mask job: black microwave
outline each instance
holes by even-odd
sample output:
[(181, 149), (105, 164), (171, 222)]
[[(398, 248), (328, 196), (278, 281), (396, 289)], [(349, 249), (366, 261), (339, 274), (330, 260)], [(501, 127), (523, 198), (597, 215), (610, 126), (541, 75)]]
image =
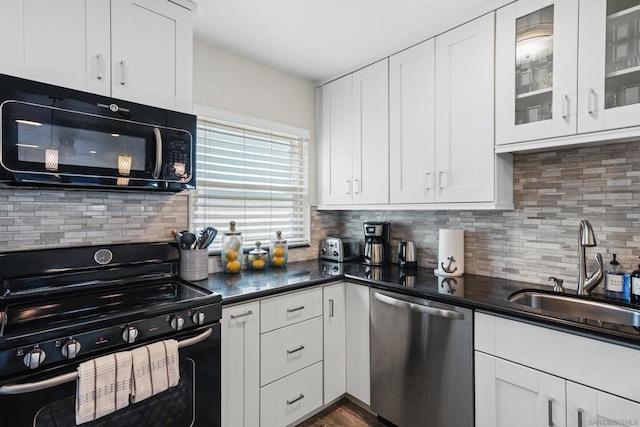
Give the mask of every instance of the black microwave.
[(4, 185), (39, 185), (121, 190), (141, 190), (177, 192), (195, 188), (195, 148), (197, 121), (194, 115), (167, 110), (0, 74), (0, 182)]

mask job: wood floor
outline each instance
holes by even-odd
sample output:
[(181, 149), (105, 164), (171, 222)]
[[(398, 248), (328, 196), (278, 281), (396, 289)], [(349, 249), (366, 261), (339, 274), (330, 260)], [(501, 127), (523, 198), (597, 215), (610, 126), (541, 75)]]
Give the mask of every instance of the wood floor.
[(375, 416), (347, 399), (342, 399), (301, 424), (297, 427), (387, 427), (377, 419)]

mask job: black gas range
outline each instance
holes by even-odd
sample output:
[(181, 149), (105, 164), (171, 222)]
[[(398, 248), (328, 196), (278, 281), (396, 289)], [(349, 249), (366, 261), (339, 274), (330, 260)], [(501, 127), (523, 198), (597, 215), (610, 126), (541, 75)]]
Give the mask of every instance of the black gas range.
[[(130, 350), (140, 346), (167, 339), (177, 339), (180, 348), (181, 370), (186, 370), (179, 399), (185, 399), (184, 412), (178, 418), (170, 417), (171, 425), (220, 425), (220, 335), (221, 295), (178, 278), (179, 251), (172, 242), (149, 243), (75, 247), (0, 253), (0, 412), (16, 425), (72, 425), (74, 387), (79, 363), (114, 352)], [(157, 412), (165, 399), (151, 399), (143, 405), (131, 405), (123, 410), (128, 419), (144, 418), (144, 412)], [(122, 415), (117, 412), (99, 420), (102, 426), (122, 425)], [(148, 425), (158, 425), (154, 418)], [(136, 425), (147, 425), (141, 420)], [(14, 411), (22, 405), (23, 411)]]

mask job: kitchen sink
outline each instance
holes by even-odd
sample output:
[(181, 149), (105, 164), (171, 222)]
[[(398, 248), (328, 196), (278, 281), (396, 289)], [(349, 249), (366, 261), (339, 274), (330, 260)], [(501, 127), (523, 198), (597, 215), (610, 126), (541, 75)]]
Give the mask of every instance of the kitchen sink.
[(513, 293), (508, 298), (509, 301), (542, 310), (550, 314), (557, 313), (558, 317), (564, 317), (568, 316), (621, 325), (640, 327), (640, 310), (615, 304), (574, 295), (524, 289)]

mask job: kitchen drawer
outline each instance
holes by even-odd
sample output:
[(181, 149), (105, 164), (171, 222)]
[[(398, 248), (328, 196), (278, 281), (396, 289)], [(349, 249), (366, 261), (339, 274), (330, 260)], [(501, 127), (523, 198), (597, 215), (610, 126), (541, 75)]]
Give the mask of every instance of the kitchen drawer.
[(260, 427), (282, 427), (288, 425), (322, 406), (322, 361), (262, 388), (260, 392), (261, 403), (260, 416)]
[(284, 328), (272, 331), (261, 336), (261, 381), (259, 385), (263, 386), (322, 360), (323, 348), (323, 340), (322, 317), (318, 317), (313, 319)]
[(261, 333), (267, 332), (313, 318), (322, 315), (322, 309), (323, 299), (321, 286), (313, 289), (289, 294), (267, 299), (261, 301)]

